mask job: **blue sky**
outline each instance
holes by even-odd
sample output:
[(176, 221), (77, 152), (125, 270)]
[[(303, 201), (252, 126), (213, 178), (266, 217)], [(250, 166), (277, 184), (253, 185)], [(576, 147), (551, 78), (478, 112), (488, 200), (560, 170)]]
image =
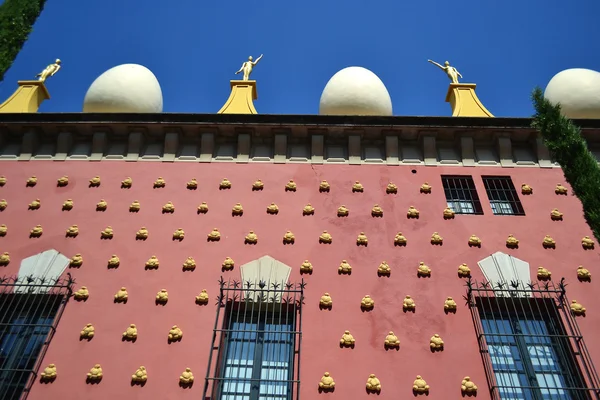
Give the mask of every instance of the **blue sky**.
[(449, 81), (442, 71), (427, 63), (428, 57), (441, 63), (448, 59), (464, 76), (463, 82), (475, 82), (480, 100), (495, 116), (529, 116), (532, 112), (530, 93), (535, 85), (545, 86), (554, 74), (564, 69), (577, 67), (600, 70), (600, 0), (453, 0), (306, 0), (302, 1), (120, 0), (87, 1), (75, 0), (48, 0), (29, 40), (0, 85), (0, 98), (5, 99), (15, 90), (17, 80), (30, 79), (58, 56), (63, 62), (62, 70), (46, 82), (52, 98), (41, 106), (40, 112), (80, 112), (86, 91), (95, 78), (110, 67), (125, 63), (140, 63), (154, 72), (162, 87), (165, 112), (216, 113), (229, 96), (229, 80), (239, 78), (234, 73), (248, 56), (265, 55), (251, 76), (258, 81), (258, 99), (255, 104), (259, 114), (317, 114), (321, 93), (330, 77), (341, 68), (357, 65), (370, 69), (381, 78), (391, 95), (395, 115), (450, 115), (450, 107), (444, 100)]

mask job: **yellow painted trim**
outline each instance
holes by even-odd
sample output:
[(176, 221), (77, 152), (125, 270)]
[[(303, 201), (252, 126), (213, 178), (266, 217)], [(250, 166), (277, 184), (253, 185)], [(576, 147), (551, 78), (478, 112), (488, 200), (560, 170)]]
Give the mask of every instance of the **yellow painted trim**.
[(484, 105), (480, 101), (475, 91), (476, 84), (464, 83), (451, 83), (448, 89), (445, 101), (450, 103), (454, 117), (494, 117), (494, 115), (486, 109)]
[(230, 80), (231, 92), (229, 98), (223, 107), (217, 112), (220, 114), (258, 114), (252, 102), (257, 99), (256, 81), (252, 80), (245, 81), (241, 80)]
[(0, 106), (0, 113), (34, 113), (38, 112), (39, 107), (43, 101), (50, 98), (49, 92), (42, 81), (18, 81), (19, 88), (3, 103)]

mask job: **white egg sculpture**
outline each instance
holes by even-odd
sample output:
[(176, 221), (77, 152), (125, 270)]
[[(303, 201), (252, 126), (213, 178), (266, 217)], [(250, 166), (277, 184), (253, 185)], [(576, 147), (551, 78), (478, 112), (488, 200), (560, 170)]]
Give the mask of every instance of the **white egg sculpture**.
[(146, 67), (136, 64), (123, 64), (109, 69), (102, 74), (91, 84), (84, 98), (83, 112), (94, 113), (160, 113), (163, 109), (163, 99), (160, 85), (154, 74)]
[(369, 70), (362, 67), (353, 66), (342, 69), (330, 78), (323, 91), (320, 99), (319, 114), (324, 115), (367, 115), (392, 116), (392, 102), (389, 94), (385, 86), (378, 76)]
[(561, 71), (552, 78), (546, 87), (544, 95), (551, 103), (555, 104), (560, 103), (562, 112), (566, 117), (573, 119), (600, 119), (600, 72), (588, 69), (574, 68)]

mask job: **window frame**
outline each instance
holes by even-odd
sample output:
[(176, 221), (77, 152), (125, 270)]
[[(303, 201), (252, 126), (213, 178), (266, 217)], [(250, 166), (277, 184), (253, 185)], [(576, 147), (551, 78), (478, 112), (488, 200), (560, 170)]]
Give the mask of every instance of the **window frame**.
[(441, 178), (446, 200), (447, 207), (453, 210), (456, 215), (482, 215), (484, 214), (480, 199), (472, 175), (442, 175)]
[[(299, 400), (301, 331), (301, 307), (303, 303), (305, 283), (281, 283), (226, 281), (220, 280), (221, 287), (213, 336), (203, 397), (218, 400), (255, 400), (262, 399)], [(285, 361), (274, 361), (286, 364), (287, 373), (280, 374), (275, 371), (275, 377), (271, 378), (272, 370), (279, 371), (278, 366), (273, 365), (265, 366), (264, 357), (273, 355), (277, 357), (283, 355)], [(249, 342), (249, 351), (253, 357), (235, 359), (246, 352), (243, 346)], [(232, 354), (230, 345), (241, 339), (243, 344), (238, 352), (234, 345)], [(238, 367), (246, 367), (252, 359), (250, 377)], [(227, 367), (236, 369), (237, 377), (227, 377)], [(281, 341), (282, 334), (285, 347), (281, 353), (276, 353)], [(231, 390), (226, 385), (231, 385), (235, 389)], [(271, 331), (268, 326), (277, 327)], [(276, 328), (286, 325), (286, 329)], [(263, 378), (266, 370), (267, 377)], [(244, 385), (240, 391), (240, 385)]]
[[(472, 316), (482, 359), (492, 399), (590, 399), (600, 394), (600, 381), (569, 305), (563, 281), (556, 284), (552, 282), (526, 284), (519, 281), (492, 283), (486, 281), (479, 283), (469, 278), (466, 283), (467, 289), (467, 299)], [(508, 324), (512, 330), (486, 330), (486, 321), (492, 321), (499, 326)], [(516, 365), (505, 370), (496, 364)], [(551, 368), (548, 360), (558, 363), (558, 367)], [(547, 331), (540, 329), (539, 321), (543, 321)], [(516, 325), (536, 328), (514, 329)], [(558, 377), (559, 381), (551, 379), (549, 385), (547, 377)], [(552, 382), (561, 382), (561, 385), (552, 386)], [(500, 325), (496, 321), (509, 321)], [(498, 375), (504, 373), (507, 377), (502, 378)], [(494, 346), (502, 350), (496, 353)], [(531, 348), (539, 349), (531, 354)]]
[(486, 192), (490, 206), (494, 215), (525, 216), (525, 211), (519, 197), (512, 180), (511, 176), (495, 175), (484, 175), (482, 179)]
[(40, 365), (55, 332), (67, 302), (71, 295), (74, 282), (69, 273), (67, 279), (53, 279), (29, 277), (13, 277), (0, 281), (0, 346), (3, 350), (9, 348), (6, 352), (0, 353), (0, 393), (4, 393), (3, 399), (12, 400), (22, 399), (23, 394), (28, 393), (38, 373)]
[[(221, 350), (219, 356), (220, 384), (217, 389), (216, 399), (236, 400), (241, 398), (252, 400), (267, 398), (272, 399), (293, 400), (293, 385), (295, 334), (296, 316), (292, 306), (267, 304), (263, 309), (262, 304), (250, 303), (233, 302), (226, 308), (221, 341)], [(282, 341), (286, 342), (284, 350), (288, 353), (284, 361), (274, 361), (278, 363), (285, 363), (287, 372), (284, 379), (262, 378), (264, 371), (272, 368), (265, 368), (265, 356), (274, 355), (278, 345), (271, 346), (267, 343)], [(240, 356), (245, 354), (248, 343), (252, 349), (248, 351), (252, 357), (238, 359), (238, 365), (229, 363), (230, 351), (233, 347), (234, 357), (238, 356), (238, 349), (235, 343), (241, 343)], [(268, 392), (262, 393), (263, 385), (278, 388), (282, 382), (286, 385), (285, 394)], [(243, 365), (240, 361), (245, 361), (246, 369), (250, 360), (252, 361), (251, 370), (251, 378), (246, 378), (239, 376)], [(250, 388), (248, 393), (237, 391), (225, 391), (227, 384), (237, 387), (248, 384)], [(238, 369), (237, 377), (228, 376), (227, 368)], [(269, 330), (268, 326), (275, 327), (281, 326), (283, 330)], [(241, 329), (236, 329), (236, 325), (242, 325)], [(288, 336), (281, 339), (281, 335)]]

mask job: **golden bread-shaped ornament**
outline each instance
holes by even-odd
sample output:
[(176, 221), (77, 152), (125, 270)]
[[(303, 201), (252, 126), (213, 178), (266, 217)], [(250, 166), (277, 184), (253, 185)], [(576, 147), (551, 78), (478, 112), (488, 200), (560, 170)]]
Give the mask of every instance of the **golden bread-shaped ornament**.
[(550, 248), (554, 249), (556, 246), (556, 242), (553, 238), (546, 234), (542, 242), (543, 248), (547, 249)]
[(353, 347), (355, 344), (355, 340), (353, 336), (354, 335), (351, 335), (350, 331), (346, 330), (342, 336), (340, 340), (340, 346), (345, 347)]
[(69, 179), (67, 175), (65, 175), (59, 178), (58, 178), (57, 182), (57, 186), (60, 187), (65, 187), (68, 185), (69, 181)]
[(168, 340), (172, 342), (175, 341), (179, 341), (182, 339), (183, 333), (181, 329), (176, 325), (173, 325), (168, 334)]
[(352, 187), (352, 192), (354, 193), (359, 192), (357, 193), (362, 193), (364, 192), (364, 188), (362, 184), (359, 181), (355, 181), (355, 182)]
[(179, 228), (173, 232), (172, 240), (176, 240), (181, 241), (184, 239), (185, 235), (185, 233), (183, 229), (181, 228)]
[(348, 260), (342, 260), (339, 267), (338, 268), (338, 273), (341, 274), (351, 274), (352, 270), (352, 269), (351, 265), (346, 261)]
[(80, 289), (79, 289), (73, 293), (73, 296), (76, 301), (84, 301), (88, 299), (89, 297), (89, 291), (86, 286), (81, 286)]
[(101, 199), (96, 205), (96, 211), (100, 211), (102, 212), (106, 211), (108, 203), (103, 199)]
[(417, 375), (415, 380), (413, 383), (413, 393), (418, 394), (416, 395), (428, 394), (429, 392), (430, 387), (422, 377), (423, 376)]
[(165, 188), (166, 184), (166, 181), (161, 177), (159, 177), (154, 181), (153, 188)]
[(133, 182), (131, 177), (126, 177), (125, 179), (121, 181), (121, 188), (125, 189), (129, 189), (133, 186), (132, 185)]
[(131, 341), (137, 339), (138, 333), (138, 332), (137, 328), (135, 324), (130, 324), (129, 326), (123, 334), (122, 336), (125, 340), (129, 340)]
[(101, 183), (101, 179), (100, 176), (95, 176), (89, 180), (89, 187), (99, 187)]
[(443, 243), (443, 237), (440, 236), (438, 232), (434, 232), (431, 237), (431, 241), (430, 239), (432, 245), (442, 245)]
[(81, 254), (80, 253), (76, 253), (70, 260), (69, 265), (71, 267), (78, 268), (82, 266), (83, 262), (83, 258)]
[(194, 377), (192, 372), (190, 368), (186, 368), (182, 373), (179, 378), (179, 381), (181, 385), (191, 385), (194, 381)]
[(206, 202), (202, 202), (198, 207), (197, 209), (197, 213), (200, 214), (206, 214), (209, 210), (209, 208)]
[(101, 239), (104, 239), (109, 240), (113, 238), (114, 234), (113, 230), (111, 226), (107, 226), (104, 230), (101, 231)]
[(31, 176), (31, 177), (27, 179), (26, 183), (26, 187), (33, 187), (37, 184), (38, 180), (39, 179), (35, 176)]
[(10, 263), (10, 257), (9, 252), (2, 252), (4, 253), (0, 254), (0, 266), (8, 266)]
[(55, 364), (51, 363), (46, 367), (44, 369), (40, 376), (41, 381), (46, 382), (50, 382), (56, 379), (57, 375), (57, 369)]
[(114, 296), (114, 301), (117, 302), (124, 302), (128, 300), (128, 293), (126, 287), (121, 287)]
[(197, 295), (195, 300), (196, 304), (201, 305), (207, 305), (209, 301), (209, 296), (206, 289), (202, 289), (201, 293), (198, 296)]
[(329, 391), (333, 390), (335, 386), (335, 382), (331, 376), (329, 372), (325, 372), (321, 379), (319, 383), (319, 390), (328, 391)]
[(30, 210), (37, 210), (41, 207), (41, 203), (40, 199), (36, 199), (29, 203), (28, 208)]
[(74, 203), (72, 199), (67, 199), (64, 203), (63, 201), (62, 210), (63, 211), (69, 211), (73, 209), (74, 205)]
[(234, 269), (235, 264), (233, 259), (229, 257), (226, 257), (222, 264), (222, 269), (225, 271), (229, 271)]
[(381, 206), (378, 205), (380, 204), (375, 204), (372, 209), (371, 212), (372, 217), (379, 217), (379, 218), (383, 217), (383, 210)]
[(219, 241), (221, 237), (221, 235), (218, 229), (219, 228), (213, 228), (213, 229), (207, 236), (207, 240), (210, 241)]
[(314, 211), (315, 211), (314, 207), (309, 203), (303, 209), (303, 216), (314, 215)]
[(313, 270), (313, 267), (309, 260), (304, 260), (300, 267), (300, 273), (303, 274), (312, 274)]
[(155, 299), (157, 303), (162, 304), (166, 304), (168, 301), (168, 293), (166, 289), (161, 289), (157, 294)]
[(370, 374), (368, 380), (367, 378), (366, 386), (366, 390), (369, 392), (381, 393), (381, 385), (380, 381), (376, 376), (375, 374)]
[(192, 178), (191, 180), (186, 183), (186, 188), (189, 190), (196, 190), (198, 187), (198, 183), (196, 178)]
[(41, 237), (43, 233), (43, 229), (41, 225), (38, 224), (33, 228), (30, 230), (30, 238), (37, 238)]
[(129, 211), (132, 212), (139, 212), (141, 207), (141, 205), (139, 201), (138, 200), (134, 200), (130, 205), (129, 207)]
[(559, 212), (560, 211), (556, 208), (555, 208), (550, 212), (551, 220), (556, 221), (562, 221), (563, 219), (563, 213)]
[(471, 276), (471, 271), (467, 264), (463, 263), (464, 264), (459, 265), (458, 270), (458, 276), (461, 278), (467, 278)]
[(245, 237), (244, 243), (247, 244), (256, 245), (258, 241), (258, 237), (252, 229)]
[(288, 191), (296, 192), (297, 188), (297, 184), (293, 181), (295, 180), (289, 180), (285, 187), (285, 191), (287, 192)]
[(332, 242), (332, 236), (333, 235), (329, 234), (325, 229), (319, 237), (319, 243), (322, 244), (331, 244)]
[(322, 180), (319, 185), (319, 191), (322, 192), (329, 192), (330, 190), (330, 185), (326, 180)]
[(595, 242), (588, 236), (584, 236), (581, 241), (583, 249), (588, 250), (594, 249), (595, 245)]
[(457, 305), (456, 301), (454, 301), (452, 297), (447, 297), (447, 298), (444, 303), (444, 311), (447, 313), (455, 313), (457, 310)]
[(74, 238), (78, 236), (79, 232), (79, 230), (78, 225), (74, 224), (75, 225), (71, 225), (66, 231), (66, 237), (69, 237)]
[(119, 267), (120, 263), (120, 258), (116, 255), (113, 254), (109, 259), (107, 263), (108, 268), (115, 268)]
[(175, 209), (174, 204), (170, 201), (168, 201), (162, 208), (162, 213), (174, 213)]
[(357, 238), (356, 242), (357, 246), (368, 246), (368, 239), (364, 232), (360, 232)]
[(560, 183), (558, 183), (555, 188), (555, 194), (560, 195), (567, 195), (568, 193), (568, 191), (566, 187), (565, 187)]
[(81, 330), (80, 334), (80, 338), (83, 339), (91, 339), (94, 337), (95, 333), (95, 329), (91, 323), (89, 323)]
[(140, 366), (132, 376), (132, 382), (135, 384), (140, 384), (146, 382), (148, 378), (147, 371), (145, 367), (144, 366)]
[(220, 190), (231, 189), (232, 185), (232, 183), (226, 178), (224, 178), (220, 183), (219, 188)]
[(103, 372), (102, 368), (100, 364), (95, 364), (90, 370), (87, 374), (87, 380), (90, 381), (99, 381), (101, 380), (103, 376)]
[(329, 293), (325, 292), (321, 297), (319, 303), (320, 308), (323, 309), (331, 309), (332, 307), (332, 299)]
[(259, 179), (253, 183), (252, 188), (253, 191), (260, 191), (264, 189), (264, 183)]

